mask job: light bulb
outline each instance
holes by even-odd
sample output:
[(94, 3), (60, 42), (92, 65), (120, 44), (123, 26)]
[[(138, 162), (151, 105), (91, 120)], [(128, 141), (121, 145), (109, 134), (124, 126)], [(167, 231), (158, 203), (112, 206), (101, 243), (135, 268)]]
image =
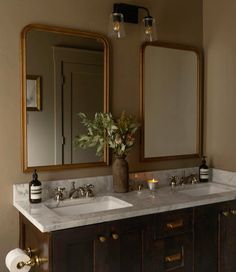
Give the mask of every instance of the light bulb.
[(113, 28), (115, 32), (119, 32), (120, 30), (120, 23), (116, 21), (114, 22), (113, 23)]
[(148, 26), (146, 27), (145, 28), (145, 33), (146, 35), (150, 35), (152, 32), (152, 26)]
[(157, 40), (156, 29), (155, 19), (151, 16), (148, 16), (143, 19), (143, 40), (147, 42), (152, 42), (156, 40)]
[(123, 14), (119, 13), (112, 13), (110, 16), (109, 26), (108, 35), (109, 37), (114, 38), (120, 38), (125, 37), (124, 21), (124, 17)]

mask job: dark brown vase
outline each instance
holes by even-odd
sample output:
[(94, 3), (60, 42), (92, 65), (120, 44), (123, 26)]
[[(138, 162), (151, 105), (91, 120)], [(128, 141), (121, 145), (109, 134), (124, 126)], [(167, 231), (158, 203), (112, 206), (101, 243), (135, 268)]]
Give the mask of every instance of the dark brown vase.
[(125, 158), (126, 157), (115, 157), (112, 165), (113, 181), (113, 187), (115, 192), (119, 193), (123, 193), (128, 192), (129, 186), (129, 176), (128, 163)]

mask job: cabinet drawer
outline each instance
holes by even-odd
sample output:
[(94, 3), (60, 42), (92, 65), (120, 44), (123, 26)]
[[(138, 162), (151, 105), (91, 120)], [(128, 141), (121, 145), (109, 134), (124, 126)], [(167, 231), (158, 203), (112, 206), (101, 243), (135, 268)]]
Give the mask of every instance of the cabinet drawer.
[(157, 215), (155, 221), (154, 228), (154, 232), (156, 236), (156, 238), (161, 237), (171, 236), (174, 235), (190, 231), (192, 231), (193, 221), (193, 213), (192, 209), (185, 209), (187, 210), (183, 210), (165, 213)]
[(144, 254), (143, 262), (144, 272), (193, 272), (193, 234), (190, 232), (187, 233), (154, 240), (151, 233), (145, 233)]
[(188, 233), (190, 234), (186, 234), (173, 237), (166, 238), (164, 241), (164, 263), (165, 271), (184, 271), (188, 272), (192, 271), (192, 267), (193, 259), (192, 255), (193, 251), (192, 244), (192, 233)]

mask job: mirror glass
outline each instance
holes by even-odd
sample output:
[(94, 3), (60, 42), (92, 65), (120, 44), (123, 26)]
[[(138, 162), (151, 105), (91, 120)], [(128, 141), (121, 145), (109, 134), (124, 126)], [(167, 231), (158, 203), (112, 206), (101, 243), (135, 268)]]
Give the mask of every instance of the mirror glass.
[(94, 116), (95, 112), (108, 112), (108, 59), (109, 55), (107, 38), (99, 34), (84, 32), (77, 30), (38, 25), (29, 25), (22, 32), (22, 89), (23, 133), (23, 153), (24, 171), (30, 171), (34, 168), (43, 169), (52, 169), (74, 167), (80, 167), (108, 165), (108, 151), (104, 149), (104, 156), (102, 160), (95, 155), (95, 149), (88, 149), (84, 150), (79, 148), (75, 149), (73, 145), (73, 140), (75, 136), (84, 132), (78, 116), (78, 112), (84, 112), (90, 117)]
[(142, 160), (154, 160), (190, 157), (196, 157), (200, 156), (201, 144), (201, 102), (201, 73), (200, 69), (201, 63), (201, 54), (197, 49), (181, 45), (175, 45), (158, 42), (159, 43), (145, 44), (142, 48), (141, 102), (141, 112), (143, 124), (142, 141)]

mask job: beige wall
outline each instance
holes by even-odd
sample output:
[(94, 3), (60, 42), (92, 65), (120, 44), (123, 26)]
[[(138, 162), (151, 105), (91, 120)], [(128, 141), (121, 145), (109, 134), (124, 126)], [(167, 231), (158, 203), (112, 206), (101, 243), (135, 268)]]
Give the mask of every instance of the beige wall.
[(217, 0), (205, 0), (203, 9), (204, 13), (204, 44), (205, 54), (206, 76), (206, 120), (205, 124), (206, 136), (206, 153), (210, 160), (211, 165), (217, 168), (228, 170), (236, 171), (236, 128), (235, 124), (236, 110), (236, 51), (235, 18), (236, 4), (236, 0), (228, 0), (226, 5), (225, 1)]
[[(21, 172), (21, 150), (20, 89), (20, 63), (19, 59), (20, 53), (19, 41), (21, 28), (30, 23), (41, 23), (81, 29), (106, 33), (108, 22), (108, 16), (112, 9), (112, 0), (98, 0), (94, 1), (82, 0), (43, 0), (39, 1), (25, 0), (11, 0), (7, 1), (1, 0), (0, 16), (1, 20), (0, 35), (1, 39), (0, 44), (0, 124), (1, 128), (0, 141), (0, 238), (0, 271), (6, 271), (4, 260), (7, 251), (17, 246), (18, 240), (18, 219), (16, 210), (12, 206), (12, 183), (30, 181), (30, 175)], [(117, 115), (124, 109), (135, 115), (139, 115), (139, 64), (140, 28), (136, 25), (128, 25), (127, 30), (128, 37), (123, 40), (112, 41), (111, 50), (111, 109)], [(200, 0), (135, 0), (136, 4), (144, 4), (151, 9), (153, 15), (157, 18), (159, 39), (176, 42), (189, 44), (202, 47), (202, 5)], [(129, 157), (131, 171), (187, 166), (192, 166), (196, 161), (189, 160), (143, 164), (139, 164), (139, 144)], [(80, 177), (90, 175), (110, 174), (110, 168), (88, 169), (40, 173), (40, 180), (46, 180)]]

